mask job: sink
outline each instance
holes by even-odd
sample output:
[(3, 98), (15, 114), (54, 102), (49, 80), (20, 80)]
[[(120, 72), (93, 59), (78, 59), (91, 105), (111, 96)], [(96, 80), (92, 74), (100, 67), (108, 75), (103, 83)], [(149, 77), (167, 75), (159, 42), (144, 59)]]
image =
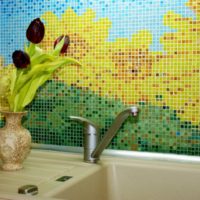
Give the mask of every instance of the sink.
[(171, 199), (176, 200), (200, 200), (200, 192), (199, 188), (200, 182), (200, 166), (183, 163), (175, 163), (156, 161), (147, 161), (124, 159), (116, 159), (110, 158), (108, 159), (103, 159), (98, 168), (97, 168), (85, 177), (81, 178), (76, 182), (70, 185), (61, 187), (57, 191), (53, 191), (50, 195), (52, 197), (69, 200), (131, 200), (135, 199), (140, 200), (167, 200)]
[[(31, 199), (44, 200), (48, 200), (53, 198), (51, 197), (47, 197), (46, 193), (47, 195), (51, 191), (61, 187), (65, 183), (70, 184), (79, 179), (84, 177), (83, 174), (88, 175), (88, 171), (91, 173), (96, 166), (91, 164), (85, 163), (82, 160), (82, 155), (80, 154), (62, 152), (45, 150), (40, 150), (32, 149), (31, 153), (27, 159), (24, 163), (24, 168), (18, 171), (2, 171), (0, 168), (0, 199), (13, 200), (27, 200)], [(18, 194), (18, 189), (26, 185), (34, 185), (38, 187), (38, 195), (32, 196), (30, 195)], [(64, 183), (62, 177), (64, 177)], [(0, 165), (1, 167), (1, 160)]]
[[(136, 156), (126, 158), (117, 156), (105, 156), (106, 152), (101, 158), (101, 161), (97, 164), (84, 163), (82, 154), (78, 154), (62, 152), (38, 150), (33, 149), (30, 155), (24, 164), (24, 169), (13, 172), (8, 172), (0, 171), (0, 199), (19, 200), (94, 200), (162, 200), (200, 200), (200, 192), (199, 188), (200, 182), (200, 157), (197, 162), (182, 160), (178, 162), (172, 159), (168, 160), (161, 160), (143, 157), (141, 152)], [(18, 188), (27, 184), (38, 185), (39, 193), (35, 196), (19, 195), (17, 192)]]

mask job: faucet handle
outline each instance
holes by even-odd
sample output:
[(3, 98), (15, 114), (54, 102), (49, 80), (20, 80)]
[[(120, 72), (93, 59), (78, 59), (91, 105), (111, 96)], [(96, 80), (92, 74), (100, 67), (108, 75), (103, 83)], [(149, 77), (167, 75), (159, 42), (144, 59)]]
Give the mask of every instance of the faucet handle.
[(69, 118), (75, 121), (83, 123), (85, 128), (89, 127), (93, 127), (97, 132), (99, 128), (99, 126), (95, 124), (95, 123), (85, 118), (77, 116), (69, 116)]
[(98, 144), (99, 140), (99, 127), (93, 122), (85, 118), (77, 116), (69, 116), (69, 118), (78, 122), (79, 122), (83, 123), (84, 127), (84, 145), (83, 143), (84, 149), (84, 161), (87, 162), (93, 163), (97, 161), (97, 159), (90, 156)]

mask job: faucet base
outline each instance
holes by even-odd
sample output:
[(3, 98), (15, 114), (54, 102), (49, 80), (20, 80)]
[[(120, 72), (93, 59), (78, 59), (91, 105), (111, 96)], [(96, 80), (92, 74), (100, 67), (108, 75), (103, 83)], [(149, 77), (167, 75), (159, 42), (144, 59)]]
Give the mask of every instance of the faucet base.
[(92, 157), (85, 159), (84, 157), (84, 162), (89, 163), (93, 163), (94, 164), (98, 162), (99, 160), (99, 158), (92, 158)]

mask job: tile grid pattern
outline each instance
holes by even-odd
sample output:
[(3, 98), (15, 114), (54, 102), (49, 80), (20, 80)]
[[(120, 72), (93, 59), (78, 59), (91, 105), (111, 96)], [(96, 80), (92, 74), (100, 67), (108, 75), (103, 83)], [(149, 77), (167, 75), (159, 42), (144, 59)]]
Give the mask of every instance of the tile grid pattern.
[[(59, 71), (39, 92), (33, 103), (28, 108), (30, 113), (24, 123), (32, 133), (33, 141), (38, 143), (74, 146), (82, 146), (82, 126), (69, 120), (68, 115), (77, 115), (85, 117), (99, 124), (102, 136), (111, 124), (117, 114), (126, 107), (134, 104), (140, 108), (140, 113), (137, 119), (128, 119), (112, 142), (109, 148), (131, 150), (175, 153), (179, 154), (200, 155), (200, 79), (199, 75), (200, 57), (200, 31), (199, 27), (200, 13), (200, 0), (181, 0), (174, 2), (167, 0), (157, 1), (149, 0), (144, 2), (139, 0), (97, 1), (72, 1), (40, 0), (28, 1), (19, 0), (15, 1), (1, 1), (1, 22), (4, 31), (1, 30), (1, 55), (5, 63), (10, 63), (9, 57), (16, 48), (22, 48), (26, 40), (25, 35), (26, 27), (32, 19), (40, 16), (46, 25), (46, 35), (40, 46), (46, 50), (50, 50), (55, 39), (62, 34), (68, 34), (71, 42), (66, 56), (75, 57), (84, 64), (82, 68), (71, 66)], [(1, 127), (4, 121), (0, 120)], [(16, 24), (16, 17), (18, 20), (19, 24)], [(19, 40), (14, 39), (18, 36)]]

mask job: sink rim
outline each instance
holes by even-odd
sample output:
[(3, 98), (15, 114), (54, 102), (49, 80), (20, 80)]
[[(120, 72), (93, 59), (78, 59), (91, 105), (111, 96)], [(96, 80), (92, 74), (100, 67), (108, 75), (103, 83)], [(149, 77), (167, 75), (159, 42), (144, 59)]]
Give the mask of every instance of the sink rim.
[[(129, 150), (131, 151), (123, 150), (119, 150), (105, 149), (103, 152), (101, 157), (99, 158), (101, 159), (102, 156), (110, 156), (114, 157), (131, 158), (146, 159), (164, 161), (176, 162), (195, 163), (200, 164), (200, 156), (185, 155), (179, 154), (166, 153), (148, 152), (143, 152), (135, 151)], [(32, 143), (32, 149), (45, 150), (49, 150), (58, 151), (66, 153), (71, 153), (82, 154), (83, 156), (83, 148), (81, 147), (66, 146), (54, 145), (44, 144)]]

